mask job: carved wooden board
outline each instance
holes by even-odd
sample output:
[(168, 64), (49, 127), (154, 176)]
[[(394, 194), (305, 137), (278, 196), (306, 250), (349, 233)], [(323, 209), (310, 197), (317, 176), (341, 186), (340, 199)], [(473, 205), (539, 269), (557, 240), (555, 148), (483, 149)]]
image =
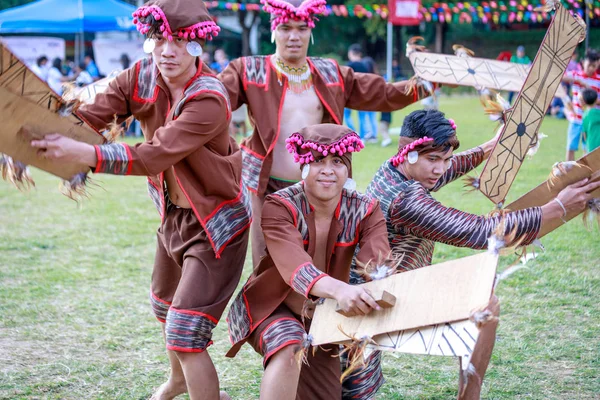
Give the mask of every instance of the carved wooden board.
[(29, 144), (30, 138), (23, 135), (22, 129), (25, 125), (30, 130), (34, 137), (40, 137), (49, 133), (57, 132), (74, 139), (92, 144), (104, 144), (104, 138), (95, 132), (73, 123), (71, 119), (62, 117), (42, 105), (34, 104), (22, 97), (15, 94), (4, 87), (0, 87), (0, 118), (3, 122), (0, 131), (0, 153), (4, 153), (11, 157), (28, 165), (32, 165), (43, 170), (65, 179), (71, 179), (75, 174), (88, 171), (89, 167), (83, 169), (78, 166), (48, 160), (37, 155), (37, 149), (32, 148)]
[(452, 322), (414, 329), (394, 332), (378, 335), (372, 338), (378, 345), (370, 345), (369, 348), (374, 350), (389, 351), (413, 354), (434, 355), (442, 356), (463, 357), (462, 365), (467, 366), (479, 335), (479, 331), (474, 323), (469, 320)]
[(520, 91), (529, 71), (529, 66), (509, 62), (472, 57), (468, 58), (450, 55), (422, 52), (414, 52), (408, 55), (416, 75), (428, 81), (432, 82), (491, 89), (512, 91), (516, 92)]
[[(506, 207), (508, 210), (519, 210), (531, 207), (542, 206), (552, 200), (563, 189), (569, 185), (590, 177), (594, 180), (600, 179), (600, 147), (592, 152), (581, 158), (577, 162), (590, 168), (572, 168), (565, 174), (557, 178), (553, 179), (555, 185), (549, 186), (547, 181), (541, 184)], [(541, 237), (563, 225), (565, 221), (569, 221), (582, 213), (577, 211), (573, 211), (564, 216), (564, 221), (559, 218), (550, 221), (543, 226), (539, 237)], [(600, 197), (600, 188), (592, 193), (593, 197)]]
[[(15, 56), (5, 44), (0, 41), (0, 87), (3, 87), (29, 101), (54, 112), (58, 111), (63, 102), (60, 96), (56, 93), (44, 82), (23, 63), (19, 58)], [(64, 117), (72, 123), (98, 135), (93, 129), (74, 113)]]
[(366, 316), (344, 317), (335, 311), (337, 302), (329, 298), (316, 308), (310, 331), (314, 345), (329, 343), (341, 343), (349, 340), (338, 327), (348, 334), (358, 338), (365, 336), (373, 337), (388, 333), (456, 321), (462, 321), (469, 318), (473, 311), (487, 306), (491, 295), (499, 257), (484, 253), (393, 275), (382, 280), (364, 283), (364, 287), (375, 290), (385, 290), (396, 296), (397, 301), (394, 307), (375, 311)]
[(537, 54), (525, 83), (518, 96), (513, 107), (507, 114), (507, 120), (500, 137), (493, 150), (482, 172), (480, 179), (480, 189), (484, 195), (496, 204), (503, 202), (520, 168), (529, 148), (535, 139), (546, 111), (560, 84), (568, 63), (584, 32), (584, 26), (563, 7), (558, 7), (556, 13)]

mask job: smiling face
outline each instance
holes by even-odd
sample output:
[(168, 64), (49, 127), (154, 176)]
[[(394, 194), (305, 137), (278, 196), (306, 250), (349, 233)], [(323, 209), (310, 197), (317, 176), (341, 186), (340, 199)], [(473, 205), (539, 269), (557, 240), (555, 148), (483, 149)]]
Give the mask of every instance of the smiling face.
[(156, 35), (151, 38), (155, 41), (155, 47), (152, 52), (152, 56), (154, 61), (161, 73), (164, 79), (171, 81), (180, 79), (189, 80), (195, 73), (195, 67), (196, 57), (190, 55), (186, 48), (188, 41), (182, 38), (175, 38), (171, 42), (161, 36)]
[(305, 191), (310, 199), (311, 197), (321, 202), (326, 202), (335, 199), (339, 199), (344, 185), (348, 177), (348, 169), (340, 156), (329, 155), (325, 157), (319, 157), (310, 164), (310, 171), (304, 182)]
[(401, 166), (409, 177), (421, 183), (426, 189), (432, 189), (450, 166), (453, 153), (452, 146), (447, 152), (436, 151), (420, 154), (416, 163), (411, 165), (407, 160)]
[(290, 20), (289, 22), (278, 25), (275, 31), (276, 52), (285, 62), (292, 63), (303, 62), (307, 55), (311, 32), (312, 30), (308, 26), (306, 22)]

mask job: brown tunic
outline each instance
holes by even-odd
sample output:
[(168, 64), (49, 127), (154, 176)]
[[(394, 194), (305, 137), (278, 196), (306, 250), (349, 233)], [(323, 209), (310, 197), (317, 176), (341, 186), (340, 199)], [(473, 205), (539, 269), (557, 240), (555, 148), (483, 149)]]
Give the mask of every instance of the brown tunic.
[(120, 143), (95, 147), (98, 160), (95, 172), (129, 175), (145, 175), (149, 177), (148, 184), (149, 192), (163, 220), (165, 213), (164, 171), (172, 166), (177, 182), (205, 231), (217, 258), (229, 242), (244, 231), (250, 224), (249, 198), (241, 182), (241, 156), (237, 146), (228, 133), (231, 110), (229, 99), (224, 87), (204, 64), (200, 63), (197, 73), (186, 86), (183, 97), (177, 104), (170, 104), (169, 91), (152, 59), (148, 58), (141, 61), (119, 75), (104, 93), (98, 95), (93, 104), (81, 107), (80, 115), (97, 129), (102, 130), (116, 118), (119, 124), (131, 115), (140, 121), (146, 142), (132, 146)]
[(251, 333), (285, 301), (303, 300), (307, 298), (313, 285), (321, 278), (327, 275), (348, 283), (351, 262), (357, 245), (361, 246), (356, 258), (364, 263), (389, 254), (385, 222), (377, 201), (355, 191), (343, 190), (339, 204), (331, 224), (326, 249), (327, 259), (324, 271), (319, 270), (314, 264), (316, 229), (314, 215), (303, 188), (303, 183), (299, 183), (267, 197), (263, 208), (262, 223), (268, 254), (259, 264), (231, 306), (228, 317), (228, 324), (232, 348), (227, 355), (233, 357)]
[[(281, 112), (287, 90), (288, 82), (285, 76), (278, 78), (270, 56), (255, 56), (242, 58), (232, 61), (219, 77), (229, 93), (233, 110), (238, 109), (243, 104), (247, 104), (250, 119), (254, 128), (254, 133), (242, 143), (241, 148), (243, 156), (243, 179), (249, 190), (262, 196), (266, 190), (272, 163), (272, 153), (280, 133)], [(356, 73), (348, 67), (340, 67), (335, 60), (310, 57), (307, 60), (312, 72), (315, 91), (326, 111), (322, 123), (342, 124), (344, 108), (372, 111), (391, 112), (405, 107), (427, 96), (421, 89), (408, 95), (404, 93), (409, 82), (388, 83), (380, 76), (373, 74)], [(298, 130), (305, 127), (299, 126)]]

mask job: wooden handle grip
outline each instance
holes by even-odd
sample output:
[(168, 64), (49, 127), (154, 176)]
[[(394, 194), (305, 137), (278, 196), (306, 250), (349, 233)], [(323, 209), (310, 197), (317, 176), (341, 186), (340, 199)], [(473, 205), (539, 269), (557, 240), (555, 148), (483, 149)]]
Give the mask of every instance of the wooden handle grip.
[[(396, 297), (390, 293), (384, 290), (380, 291), (375, 291), (371, 293), (376, 303), (382, 308), (390, 308), (394, 306), (396, 302)], [(347, 317), (352, 317), (347, 315), (345, 311), (340, 308), (339, 303), (336, 306), (336, 312)]]

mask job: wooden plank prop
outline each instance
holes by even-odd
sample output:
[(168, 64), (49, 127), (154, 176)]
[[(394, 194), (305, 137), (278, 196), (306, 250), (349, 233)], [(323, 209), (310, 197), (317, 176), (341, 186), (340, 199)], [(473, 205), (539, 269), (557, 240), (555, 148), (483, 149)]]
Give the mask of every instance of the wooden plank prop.
[(310, 332), (313, 337), (313, 345), (320, 345), (328, 343), (344, 343), (351, 339), (342, 332), (357, 338), (367, 336), (372, 338), (379, 335), (449, 322), (468, 320), (474, 311), (487, 306), (492, 292), (498, 257), (488, 253), (481, 253), (476, 255), (446, 262), (411, 271), (396, 274), (384, 279), (365, 283), (364, 287), (374, 292), (385, 290), (397, 298), (393, 307), (372, 312), (365, 316), (345, 317), (336, 312), (336, 300), (328, 299), (316, 307)]
[[(541, 206), (547, 203), (557, 196), (559, 192), (567, 186), (587, 178), (594, 180), (600, 180), (600, 147), (592, 152), (582, 157), (576, 163), (563, 163), (559, 170), (556, 166), (553, 170), (552, 177), (518, 199), (506, 207), (509, 210), (519, 210), (531, 207)], [(570, 211), (563, 219), (558, 218), (545, 224), (540, 232), (541, 237), (563, 225), (565, 223), (579, 215), (583, 211)], [(594, 198), (600, 198), (600, 189), (596, 189), (592, 194)]]
[(506, 122), (502, 128), (502, 132), (481, 174), (479, 188), (482, 193), (496, 204), (502, 204), (520, 168), (529, 148), (537, 138), (538, 131), (547, 109), (559, 86), (569, 61), (576, 47), (585, 35), (585, 25), (579, 17), (574, 16), (562, 6), (557, 5), (557, 10), (555, 14), (525, 82), (513, 106), (507, 113)]
[[(73, 123), (71, 119), (62, 117), (44, 106), (35, 104), (16, 94), (4, 87), (0, 87), (0, 118), (3, 122), (0, 132), (0, 153), (5, 153), (14, 159), (41, 169), (64, 179), (68, 180), (78, 173), (89, 171), (89, 168), (82, 169), (78, 166), (49, 160), (38, 156), (37, 149), (32, 148), (29, 143), (31, 139), (40, 137), (50, 132), (59, 132), (64, 135), (91, 144), (102, 144), (106, 141), (102, 136), (82, 126)], [(26, 137), (23, 133), (24, 126), (32, 135)]]
[(409, 55), (410, 61), (417, 76), (425, 80), (438, 83), (485, 88), (518, 92), (522, 87), (529, 71), (529, 66), (525, 65), (502, 61), (471, 57), (467, 58), (453, 55), (440, 54), (424, 52), (414, 52)]
[[(26, 100), (54, 112), (58, 112), (64, 104), (60, 96), (56, 93), (44, 82), (23, 63), (19, 58), (15, 56), (5, 44), (0, 41), (0, 87), (3, 87), (20, 96)], [(92, 134), (98, 135), (95, 131), (80, 118), (76, 113), (67, 113), (65, 118), (73, 124), (80, 126), (88, 131)]]

